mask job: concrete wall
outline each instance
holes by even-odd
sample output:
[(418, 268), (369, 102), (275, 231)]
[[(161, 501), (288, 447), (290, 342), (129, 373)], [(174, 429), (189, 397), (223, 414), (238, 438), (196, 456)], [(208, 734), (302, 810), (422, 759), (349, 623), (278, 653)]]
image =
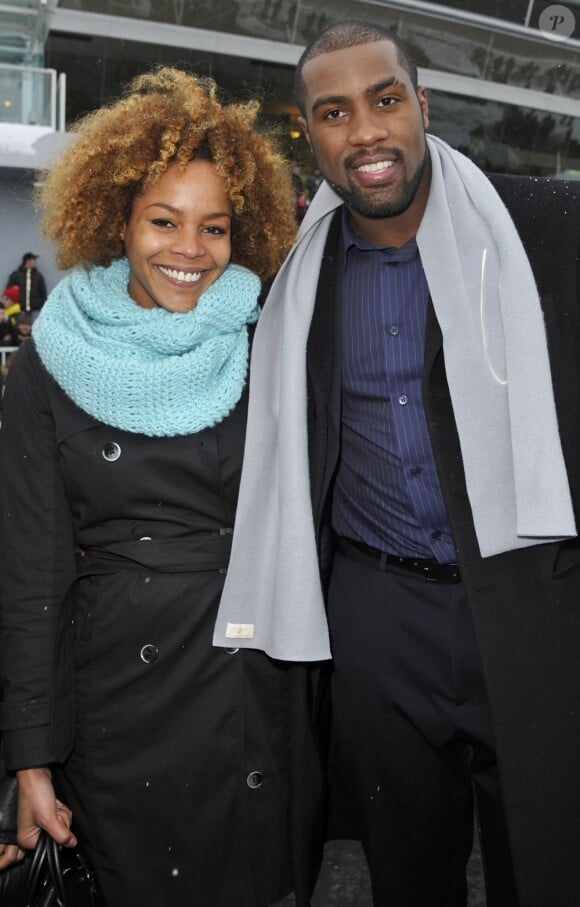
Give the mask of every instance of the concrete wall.
[(34, 172), (15, 168), (0, 168), (0, 277), (1, 289), (5, 287), (9, 273), (20, 265), (23, 253), (30, 251), (39, 254), (38, 269), (43, 273), (49, 292), (63, 275), (56, 269), (52, 245), (41, 238), (38, 213), (34, 210), (32, 202), (32, 184), (35, 177)]

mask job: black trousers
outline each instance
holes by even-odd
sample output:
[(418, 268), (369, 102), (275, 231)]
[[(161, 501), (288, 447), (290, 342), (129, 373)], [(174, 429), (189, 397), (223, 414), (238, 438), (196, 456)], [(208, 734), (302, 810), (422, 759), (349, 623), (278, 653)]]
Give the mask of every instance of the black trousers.
[(338, 770), (342, 789), (352, 796), (351, 806), (369, 866), (375, 907), (463, 907), (467, 902), (466, 864), (471, 853), (475, 803), (480, 830), (488, 907), (518, 907), (495, 754), (492, 721), (469, 610), (462, 584), (435, 584), (395, 567), (384, 571), (350, 560), (337, 552), (330, 586), (329, 611), (334, 663), (332, 682), (334, 770)]

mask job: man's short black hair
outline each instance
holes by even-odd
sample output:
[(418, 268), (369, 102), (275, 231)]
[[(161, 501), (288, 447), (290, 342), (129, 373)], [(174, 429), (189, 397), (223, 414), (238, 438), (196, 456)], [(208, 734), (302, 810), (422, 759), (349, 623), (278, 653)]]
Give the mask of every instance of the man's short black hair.
[(304, 103), (305, 88), (302, 75), (304, 65), (311, 60), (321, 55), (335, 51), (378, 41), (389, 40), (396, 46), (399, 64), (407, 71), (415, 91), (418, 85), (417, 67), (411, 55), (407, 43), (386, 27), (359, 20), (345, 20), (333, 24), (324, 29), (316, 39), (304, 50), (297, 64), (295, 75), (295, 98), (302, 114), (306, 115)]

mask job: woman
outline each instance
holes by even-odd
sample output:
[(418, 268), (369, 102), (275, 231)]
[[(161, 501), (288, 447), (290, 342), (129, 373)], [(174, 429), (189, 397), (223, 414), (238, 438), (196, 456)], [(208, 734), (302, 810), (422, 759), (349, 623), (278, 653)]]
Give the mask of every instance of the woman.
[(108, 907), (183, 907), (187, 904), (263, 907), (296, 888), (298, 904), (306, 904), (316, 857), (303, 830), (315, 828), (319, 800), (318, 767), (307, 714), (307, 668), (276, 663), (257, 651), (213, 648), (212, 633), (229, 555), (244, 437), (249, 332), (257, 318), (260, 281), (276, 271), (292, 239), (294, 227), (289, 176), (272, 138), (255, 132), (256, 103), (225, 106), (218, 102), (214, 84), (172, 68), (137, 78), (121, 100), (86, 117), (76, 129), (76, 140), (45, 179), (41, 197), (46, 235), (57, 243), (59, 266), (74, 269), (52, 293), (34, 327), (33, 337), (16, 355), (5, 395), (1, 451), (3, 507), (2, 657), (4, 743), (8, 769), (18, 771), (20, 846), (32, 848), (42, 827), (63, 845), (81, 845), (96, 874), (102, 903)]

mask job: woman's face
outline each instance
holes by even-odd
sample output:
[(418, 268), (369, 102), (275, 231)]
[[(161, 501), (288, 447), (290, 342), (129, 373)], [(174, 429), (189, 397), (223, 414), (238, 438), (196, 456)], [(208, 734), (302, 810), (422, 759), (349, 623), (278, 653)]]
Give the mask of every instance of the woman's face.
[(181, 174), (175, 164), (169, 166), (157, 183), (135, 199), (129, 219), (122, 233), (130, 268), (129, 295), (139, 305), (145, 308), (161, 307), (171, 312), (183, 313), (194, 309), (201, 294), (216, 281), (228, 265), (231, 255), (231, 204), (223, 181), (212, 162), (191, 161)]

